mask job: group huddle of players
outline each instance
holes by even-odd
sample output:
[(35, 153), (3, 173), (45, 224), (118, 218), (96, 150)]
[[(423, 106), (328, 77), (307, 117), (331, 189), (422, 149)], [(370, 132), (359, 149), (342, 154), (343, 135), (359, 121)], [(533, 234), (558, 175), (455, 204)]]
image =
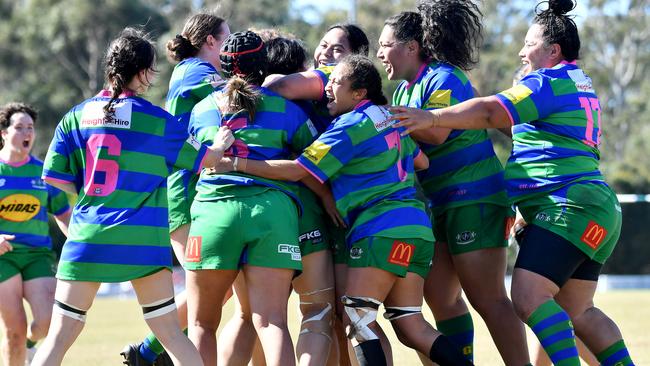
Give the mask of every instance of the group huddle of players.
[[(25, 103), (9, 103), (0, 109), (0, 284), (3, 364), (59, 365), (84, 326), (87, 312), (101, 283), (131, 281), (151, 332), (141, 343), (126, 346), (122, 353), (126, 365), (245, 365), (249, 363), (275, 365), (393, 365), (389, 340), (376, 321), (381, 304), (400, 342), (416, 350), (423, 364), (473, 365), (473, 321), (462, 293), (484, 320), (505, 365), (531, 366), (524, 329), (526, 323), (541, 341), (535, 364), (580, 365), (580, 356), (591, 364), (634, 365), (616, 324), (592, 304), (601, 267), (615, 247), (621, 228), (621, 207), (599, 171), (600, 105), (590, 79), (577, 64), (580, 46), (577, 28), (568, 13), (576, 6), (572, 0), (552, 0), (539, 5), (519, 55), (525, 75), (511, 88), (492, 96), (478, 97), (467, 73), (477, 64), (483, 17), (477, 4), (469, 0), (420, 0), (415, 11), (404, 11), (385, 20), (375, 59), (368, 57), (369, 41), (360, 26), (339, 23), (328, 28), (310, 60), (300, 39), (274, 30), (253, 30), (231, 33), (226, 20), (208, 12), (190, 16), (181, 32), (167, 43), (167, 57), (175, 63), (164, 109), (142, 98), (155, 77), (156, 49), (143, 31), (127, 27), (106, 49), (104, 90), (72, 108), (59, 122), (44, 162), (30, 155), (37, 112)], [(292, 289), (299, 295), (302, 322), (295, 350), (287, 325), (287, 300)], [(494, 152), (487, 128), (497, 128), (513, 139), (513, 151), (504, 169)], [(507, 243), (512, 230), (520, 245), (509, 299), (504, 283)], [(53, 214), (67, 238), (57, 265), (48, 231), (47, 212)], [(172, 249), (186, 272), (186, 291), (174, 296), (171, 277)], [(379, 61), (390, 80), (401, 80), (390, 101), (383, 95)], [(233, 297), (235, 313), (216, 340), (223, 304)], [(435, 315), (435, 329), (421, 314), (423, 298)], [(23, 298), (30, 304), (34, 319), (28, 328)], [(78, 196), (72, 210), (64, 191)]]

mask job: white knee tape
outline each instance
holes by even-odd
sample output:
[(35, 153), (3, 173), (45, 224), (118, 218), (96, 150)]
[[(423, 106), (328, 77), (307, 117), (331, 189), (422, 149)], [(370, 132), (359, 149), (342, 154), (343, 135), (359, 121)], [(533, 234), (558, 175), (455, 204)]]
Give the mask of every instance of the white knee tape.
[(174, 298), (163, 299), (146, 305), (141, 305), (142, 307), (144, 318), (145, 320), (150, 319), (161, 316), (170, 312), (175, 311), (176, 307)]
[(378, 308), (381, 302), (375, 299), (367, 297), (353, 297), (343, 296), (342, 301), (344, 305), (344, 309), (351, 323), (347, 328), (348, 338), (356, 340), (356, 342), (361, 343), (370, 340), (378, 339), (378, 336), (369, 328), (369, 324), (375, 321), (377, 316)]

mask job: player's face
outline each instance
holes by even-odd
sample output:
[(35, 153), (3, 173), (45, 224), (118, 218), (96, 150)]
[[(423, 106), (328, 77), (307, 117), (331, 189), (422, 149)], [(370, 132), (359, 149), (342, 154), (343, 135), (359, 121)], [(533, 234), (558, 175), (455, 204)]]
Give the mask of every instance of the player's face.
[(524, 65), (528, 65), (532, 71), (542, 68), (547, 68), (555, 66), (554, 60), (552, 57), (552, 48), (543, 41), (543, 27), (538, 24), (533, 24), (528, 31), (525, 38), (524, 45), (520, 51), (519, 55)]
[(362, 94), (358, 91), (352, 90), (351, 85), (351, 81), (347, 78), (348, 72), (348, 66), (343, 64), (338, 64), (332, 72), (325, 90), (328, 101), (327, 107), (330, 115), (333, 116), (338, 116), (352, 111), (357, 104), (362, 100)]
[(334, 28), (327, 32), (323, 37), (316, 48), (314, 54), (314, 61), (315, 67), (319, 67), (338, 63), (342, 58), (352, 53), (346, 34), (341, 28)]
[(412, 77), (410, 70), (410, 68), (405, 66), (409, 60), (409, 51), (406, 43), (398, 41), (395, 37), (394, 32), (392, 27), (387, 25), (383, 29), (378, 41), (379, 45), (377, 53), (377, 57), (381, 61), (384, 68), (388, 75), (388, 80), (398, 80), (405, 79), (410, 80)]
[(10, 119), (10, 125), (6, 130), (2, 131), (2, 137), (5, 147), (21, 154), (27, 155), (32, 149), (35, 137), (34, 126), (34, 122), (28, 114), (20, 112), (12, 115)]
[(217, 37), (208, 36), (208, 40), (206, 43), (210, 44), (210, 60), (208, 60), (217, 70), (221, 71), (220, 52), (222, 45), (225, 40), (231, 33), (228, 25), (226, 22), (222, 22), (219, 33)]

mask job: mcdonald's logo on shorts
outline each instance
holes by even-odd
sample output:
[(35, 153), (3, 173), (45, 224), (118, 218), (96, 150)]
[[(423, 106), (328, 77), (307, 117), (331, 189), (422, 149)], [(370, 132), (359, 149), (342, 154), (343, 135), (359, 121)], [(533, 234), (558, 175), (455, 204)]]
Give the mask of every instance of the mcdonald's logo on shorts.
[(396, 240), (393, 244), (392, 248), (389, 255), (388, 262), (394, 264), (406, 267), (408, 267), (410, 263), (413, 254), (415, 250), (415, 245), (402, 242)]
[(201, 256), (202, 236), (189, 236), (185, 252), (185, 262), (201, 262)]
[(607, 234), (607, 230), (593, 221), (589, 221), (588, 225), (582, 235), (581, 240), (586, 244), (595, 250), (602, 242)]

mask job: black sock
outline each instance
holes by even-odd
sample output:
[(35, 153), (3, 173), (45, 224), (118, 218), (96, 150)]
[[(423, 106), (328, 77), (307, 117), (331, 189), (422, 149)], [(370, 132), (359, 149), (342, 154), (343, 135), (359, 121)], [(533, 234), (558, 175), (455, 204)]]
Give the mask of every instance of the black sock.
[(356, 357), (360, 366), (387, 366), (385, 355), (381, 345), (380, 340), (376, 339), (363, 342), (356, 346), (354, 346), (354, 349)]
[(473, 365), (463, 354), (459, 348), (444, 335), (440, 335), (433, 343), (429, 352), (429, 358), (441, 366), (471, 366)]

